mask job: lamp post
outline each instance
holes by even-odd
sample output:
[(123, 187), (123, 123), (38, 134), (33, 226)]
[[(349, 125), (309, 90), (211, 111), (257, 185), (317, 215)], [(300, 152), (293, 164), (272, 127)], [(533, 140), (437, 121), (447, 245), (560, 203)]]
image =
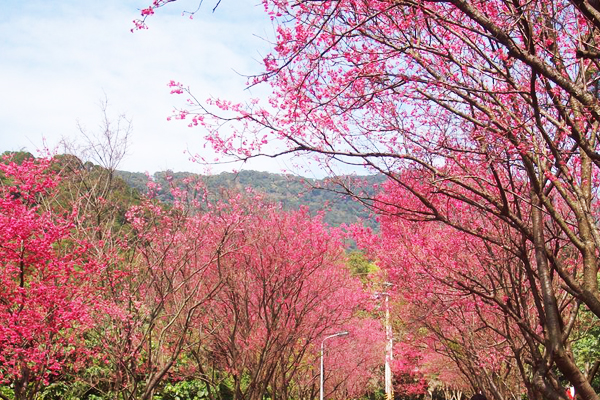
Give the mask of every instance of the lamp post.
[[(384, 300), (385, 312), (385, 326), (386, 340), (385, 363), (385, 371), (384, 375), (386, 400), (393, 400), (393, 392), (391, 364), (393, 357), (393, 333), (390, 319), (389, 292), (383, 292), (375, 293), (376, 296), (385, 296)], [(387, 287), (393, 286), (393, 284), (388, 282), (384, 282), (384, 286)]]
[(393, 393), (392, 378), (391, 365), (390, 365), (393, 355), (393, 334), (391, 325), (390, 320), (389, 297), (389, 293), (385, 292), (385, 320), (386, 342), (385, 369), (385, 386), (386, 400), (393, 400)]
[(324, 338), (321, 343), (320, 358), (320, 400), (324, 400), (324, 344), (326, 340), (335, 337), (348, 335), (350, 333), (346, 331), (342, 331), (332, 335), (330, 335)]

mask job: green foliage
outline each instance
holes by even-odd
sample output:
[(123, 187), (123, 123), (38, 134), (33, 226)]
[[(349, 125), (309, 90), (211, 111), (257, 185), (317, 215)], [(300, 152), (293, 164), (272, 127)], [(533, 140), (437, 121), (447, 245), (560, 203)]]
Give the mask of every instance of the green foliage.
[(85, 383), (81, 382), (59, 381), (46, 386), (37, 398), (40, 400), (101, 400), (108, 399), (110, 396), (102, 396), (94, 390), (89, 388)]
[[(35, 157), (30, 153), (21, 151), (17, 152), (9, 151), (4, 151), (0, 157), (1, 162), (8, 164), (9, 161), (12, 161), (20, 165), (24, 160)], [(7, 179), (2, 171), (0, 171), (0, 184), (11, 184)]]
[(80, 171), (85, 168), (84, 163), (76, 156), (69, 154), (58, 155), (54, 156), (53, 161), (54, 161), (53, 165), (53, 169), (55, 172), (68, 171), (72, 172), (76, 171)]
[(364, 284), (369, 280), (369, 276), (380, 270), (379, 269), (376, 264), (367, 258), (363, 252), (356, 250), (352, 250), (347, 256), (347, 264), (353, 276), (358, 276)]
[(58, 155), (53, 158), (53, 169), (61, 175), (60, 194), (56, 200), (57, 206), (69, 209), (79, 200), (86, 199), (83, 205), (78, 205), (82, 212), (86, 213), (93, 219), (89, 222), (98, 225), (107, 224), (114, 232), (126, 224), (126, 212), (132, 205), (139, 204), (140, 200), (139, 192), (135, 189), (130, 187), (124, 180), (113, 172), (89, 162), (84, 163), (76, 157), (71, 155)]
[(234, 394), (230, 386), (225, 383), (226, 382), (221, 382), (219, 385), (219, 391), (220, 399), (223, 400), (232, 400), (234, 396)]
[(175, 383), (168, 383), (159, 394), (153, 397), (157, 400), (200, 400), (208, 398), (208, 391), (204, 382), (197, 380), (190, 380), (188, 381), (182, 381)]
[[(600, 320), (584, 306), (580, 312), (579, 319), (580, 324), (572, 342), (572, 347), (576, 362), (582, 371), (590, 371), (595, 363), (600, 359)], [(592, 381), (592, 385), (597, 391), (600, 390), (600, 374), (597, 373)]]
[(573, 348), (576, 358), (579, 362), (589, 364), (600, 358), (600, 326), (595, 326), (587, 332), (587, 334), (575, 342), (573, 344)]
[(64, 382), (57, 382), (46, 386), (40, 396), (40, 399), (45, 400), (71, 399), (74, 399), (69, 394), (71, 388)]
[(0, 385), (0, 397), (4, 397), (12, 399), (13, 397), (14, 399), (14, 392), (12, 388), (8, 386), (4, 385)]
[(34, 157), (31, 153), (23, 151), (6, 151), (2, 153), (2, 157), (7, 157), (7, 156), (11, 158), (11, 160), (20, 165), (23, 161), (30, 158), (34, 158)]
[(368, 394), (368, 395), (361, 398), (361, 400), (382, 400), (386, 399), (386, 395), (384, 390), (383, 389), (379, 389), (379, 390), (373, 392)]

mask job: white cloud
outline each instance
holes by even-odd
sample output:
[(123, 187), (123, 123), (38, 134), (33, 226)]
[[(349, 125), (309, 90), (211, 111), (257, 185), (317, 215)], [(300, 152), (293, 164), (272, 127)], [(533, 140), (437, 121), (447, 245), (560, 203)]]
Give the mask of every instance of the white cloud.
[[(268, 44), (256, 36), (268, 36), (272, 31), (269, 19), (262, 10), (262, 5), (253, 6), (251, 2), (224, 1), (213, 14), (210, 2), (205, 2), (192, 21), (180, 15), (183, 8), (196, 9), (197, 0), (176, 2), (163, 8), (148, 20), (150, 30), (131, 33), (132, 20), (138, 16), (138, 9), (152, 2), (140, 0), (106, 0), (102, 2), (84, 2), (77, 0), (51, 2), (35, 0), (7, 6), (0, 17), (0, 97), (0, 151), (25, 149), (32, 151), (43, 146), (42, 137), (52, 146), (64, 136), (77, 137), (77, 120), (91, 130), (100, 122), (99, 102), (106, 93), (112, 113), (126, 113), (133, 121), (134, 130), (130, 153), (120, 168), (132, 171), (183, 170), (203, 170), (188, 161), (185, 150), (202, 151), (204, 146), (201, 130), (188, 128), (181, 122), (165, 120), (175, 105), (181, 104), (181, 99), (169, 94), (167, 82), (172, 79), (189, 85), (197, 96), (204, 99), (209, 95), (236, 100), (248, 95), (243, 91), (245, 80), (234, 71), (250, 74), (260, 72), (261, 66), (258, 61), (269, 51)], [(281, 169), (280, 161), (263, 160), (244, 168), (276, 171)]]

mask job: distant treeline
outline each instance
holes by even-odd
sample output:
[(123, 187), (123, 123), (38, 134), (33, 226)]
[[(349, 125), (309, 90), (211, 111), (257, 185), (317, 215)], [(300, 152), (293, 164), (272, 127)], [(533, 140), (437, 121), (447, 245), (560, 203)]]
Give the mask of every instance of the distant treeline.
[[(372, 198), (385, 177), (381, 175), (357, 176), (343, 176), (332, 179), (312, 179), (289, 174), (282, 174), (254, 171), (241, 171), (237, 173), (222, 173), (214, 175), (202, 175), (186, 172), (160, 171), (149, 177), (161, 187), (157, 194), (158, 200), (168, 203), (173, 201), (169, 188), (169, 181), (176, 186), (182, 186), (185, 179), (189, 178), (202, 180), (211, 194), (217, 198), (225, 192), (243, 191), (247, 188), (266, 195), (269, 200), (279, 203), (287, 210), (295, 210), (302, 206), (307, 206), (312, 215), (324, 211), (324, 221), (331, 226), (361, 222), (366, 226), (377, 229), (378, 224), (366, 206), (345, 193), (344, 187), (351, 189), (352, 193), (364, 193), (366, 198)], [(138, 195), (148, 193), (148, 177), (145, 173), (121, 171), (115, 171), (116, 177), (122, 179), (124, 183), (115, 182), (124, 205), (133, 203)], [(75, 170), (83, 168), (101, 173), (108, 173), (103, 168), (90, 162), (84, 162), (73, 155), (58, 155), (57, 160)], [(12, 154), (15, 160), (19, 162), (24, 159), (34, 157), (30, 152), (7, 152), (2, 155)]]
[[(173, 200), (169, 190), (169, 180), (176, 185), (187, 178), (201, 178), (210, 192), (218, 195), (224, 191), (238, 191), (248, 188), (264, 194), (271, 200), (282, 204), (285, 209), (290, 210), (297, 209), (301, 206), (307, 206), (312, 213), (325, 212), (324, 222), (332, 226), (338, 226), (342, 224), (350, 224), (361, 221), (366, 225), (376, 229), (377, 223), (363, 204), (344, 193), (343, 185), (352, 187), (353, 192), (364, 191), (370, 198), (384, 180), (383, 176), (376, 175), (355, 177), (341, 177), (334, 179), (324, 179), (318, 180), (296, 176), (254, 171), (243, 171), (236, 173), (222, 173), (215, 175), (199, 175), (187, 172), (160, 171), (151, 176), (152, 180), (161, 187), (156, 196), (162, 201), (168, 202)], [(117, 171), (117, 175), (121, 177), (128, 185), (142, 193), (147, 193), (148, 178), (146, 174), (121, 171)]]

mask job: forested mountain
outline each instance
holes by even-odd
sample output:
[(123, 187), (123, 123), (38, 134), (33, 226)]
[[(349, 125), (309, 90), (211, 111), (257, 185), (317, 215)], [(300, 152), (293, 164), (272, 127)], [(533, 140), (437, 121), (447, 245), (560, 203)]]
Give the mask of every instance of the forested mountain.
[[(347, 195), (342, 194), (340, 185), (330, 180), (318, 180), (296, 176), (254, 171), (243, 171), (236, 173), (222, 173), (214, 175), (205, 175), (201, 176), (186, 172), (161, 171), (156, 173), (150, 178), (161, 187), (158, 193), (158, 199), (169, 202), (172, 198), (168, 189), (169, 185), (167, 177), (173, 182), (181, 182), (187, 178), (195, 178), (200, 177), (211, 193), (219, 194), (224, 191), (237, 191), (249, 188), (267, 195), (270, 200), (281, 203), (286, 210), (292, 210), (297, 209), (301, 206), (307, 206), (311, 213), (325, 211), (325, 222), (330, 225), (335, 226), (345, 223), (353, 223), (361, 220), (368, 226), (375, 227), (376, 223), (366, 208), (361, 204)], [(376, 189), (376, 185), (383, 182), (383, 177), (374, 175), (355, 178), (344, 177), (345, 184), (352, 184), (354, 188), (358, 187), (372, 196)], [(148, 178), (146, 174), (120, 171), (116, 173), (132, 187), (142, 193), (146, 193)]]
[[(374, 228), (378, 227), (375, 219), (364, 205), (344, 193), (340, 183), (351, 187), (352, 192), (357, 193), (363, 192), (370, 198), (384, 180), (383, 176), (377, 175), (354, 177), (340, 177), (336, 180), (324, 179), (318, 180), (297, 176), (255, 171), (241, 171), (237, 173), (223, 173), (212, 175), (200, 175), (188, 172), (160, 171), (149, 177), (160, 186), (157, 196), (160, 201), (171, 202), (173, 198), (169, 190), (169, 182), (182, 187), (185, 178), (201, 178), (209, 192), (217, 198), (227, 192), (243, 191), (247, 188), (266, 195), (269, 200), (279, 203), (287, 210), (296, 210), (302, 206), (307, 206), (313, 215), (321, 211), (325, 212), (324, 220), (328, 225), (335, 226), (362, 221), (365, 225)], [(119, 193), (114, 195), (131, 198), (123, 201), (124, 206), (137, 197), (137, 193), (143, 194), (147, 193), (148, 176), (144, 173), (121, 171), (116, 171), (116, 175), (132, 190), (126, 190), (124, 183), (119, 183)], [(102, 174), (103, 168), (88, 162), (84, 163), (76, 157), (65, 155), (59, 155), (56, 160), (62, 160), (63, 165), (70, 159), (76, 169), (85, 168)], [(11, 153), (16, 161), (34, 156), (25, 152), (4, 152), (5, 155)]]

